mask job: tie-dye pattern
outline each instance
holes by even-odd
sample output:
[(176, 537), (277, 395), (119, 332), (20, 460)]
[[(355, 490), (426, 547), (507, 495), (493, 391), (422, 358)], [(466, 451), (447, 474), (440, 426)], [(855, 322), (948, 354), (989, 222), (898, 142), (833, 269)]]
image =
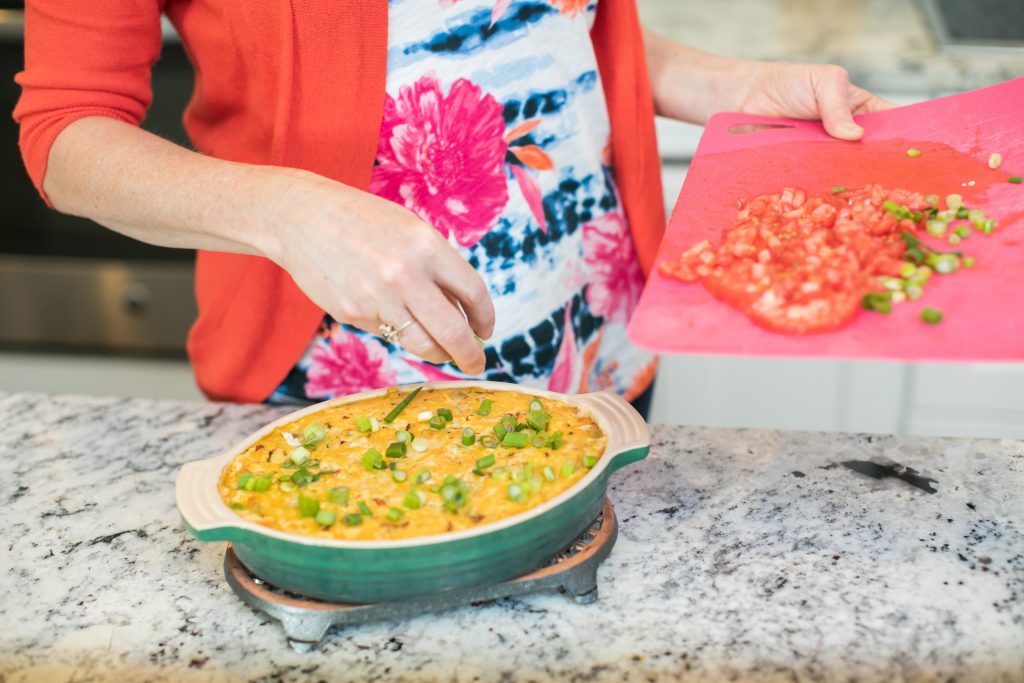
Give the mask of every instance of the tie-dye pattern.
[[(371, 191), (409, 208), (450, 240), (487, 282), (496, 309), (497, 327), (486, 347), (487, 367), (483, 377), (570, 392), (610, 389), (633, 398), (647, 388), (654, 374), (654, 357), (628, 343), (625, 327), (638, 299), (643, 280), (608, 161), (608, 117), (589, 34), (598, 2), (582, 0), (390, 0), (387, 97)], [(465, 378), (454, 365), (432, 366), (372, 335), (326, 318), (307, 351), (270, 399), (273, 403), (309, 401), (397, 383)]]

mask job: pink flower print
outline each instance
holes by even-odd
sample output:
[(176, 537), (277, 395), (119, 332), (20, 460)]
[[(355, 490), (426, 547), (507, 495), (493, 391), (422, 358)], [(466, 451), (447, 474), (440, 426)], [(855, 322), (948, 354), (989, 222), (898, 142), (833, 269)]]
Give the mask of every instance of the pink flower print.
[(397, 373), (387, 365), (388, 353), (383, 344), (371, 339), (364, 342), (338, 324), (326, 344), (317, 344), (312, 353), (311, 364), (307, 371), (307, 382), (304, 389), (308, 397), (329, 398), (396, 384)]
[(563, 15), (572, 17), (585, 10), (590, 0), (548, 0)]
[(590, 282), (587, 292), (587, 299), (593, 314), (603, 316), (608, 322), (627, 322), (633, 311), (644, 284), (643, 276), (625, 222), (620, 213), (610, 213), (583, 225), (583, 242), (584, 260), (590, 269)]
[(461, 246), (473, 246), (492, 228), (508, 200), (508, 183), (504, 165), (508, 144), (504, 139), (503, 107), (496, 99), (466, 79), (455, 80), (446, 97), (436, 76), (427, 75), (412, 85), (401, 87), (397, 100), (387, 95), (377, 156), (370, 187), (372, 192), (407, 207), (447, 237), (452, 235)]
[(574, 361), (576, 354), (576, 343), (571, 316), (571, 301), (566, 304), (564, 320), (564, 331), (562, 341), (556, 356), (554, 367), (548, 381), (548, 390), (561, 393), (569, 392), (574, 374)]

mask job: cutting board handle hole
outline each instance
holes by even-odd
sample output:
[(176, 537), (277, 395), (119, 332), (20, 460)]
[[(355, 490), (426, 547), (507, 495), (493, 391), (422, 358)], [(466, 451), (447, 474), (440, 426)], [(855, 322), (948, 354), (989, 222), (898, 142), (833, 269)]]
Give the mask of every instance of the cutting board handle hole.
[(776, 129), (790, 129), (796, 127), (792, 125), (782, 124), (754, 123), (749, 124), (738, 124), (728, 128), (728, 132), (735, 135), (743, 135), (760, 132), (765, 130)]

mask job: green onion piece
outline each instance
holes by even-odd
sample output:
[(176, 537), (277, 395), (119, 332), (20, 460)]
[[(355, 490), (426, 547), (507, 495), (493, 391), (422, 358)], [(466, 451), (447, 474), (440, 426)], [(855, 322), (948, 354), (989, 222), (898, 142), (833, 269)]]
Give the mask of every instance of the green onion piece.
[(432, 411), (426, 410), (428, 411), (421, 411), (417, 416), (417, 420), (420, 422), (428, 422), (434, 415)]
[(956, 234), (951, 234), (947, 240), (948, 244), (955, 246), (959, 244), (963, 240), (960, 236)]
[(922, 153), (920, 149), (914, 148), (910, 148), (906, 150), (906, 155), (911, 158), (920, 157)]
[(296, 488), (295, 484), (289, 479), (287, 480), (281, 480), (279, 483), (279, 487), (283, 492), (288, 493), (293, 492)]
[(917, 247), (913, 247), (904, 251), (903, 258), (920, 266), (926, 260), (927, 256), (923, 250)]
[(449, 408), (443, 407), (437, 410), (436, 412), (438, 416), (443, 418), (447, 422), (453, 421), (453, 416), (452, 412)]
[(986, 219), (981, 223), (980, 228), (984, 235), (990, 235), (994, 230), (997, 225), (997, 221), (993, 219)]
[(319, 422), (313, 422), (305, 426), (302, 433), (303, 437), (301, 445), (309, 449), (314, 448), (325, 440), (327, 436), (326, 429)]
[(478, 414), (485, 416), (490, 414), (493, 403), (491, 399), (482, 399), (482, 400), (478, 409)]
[(476, 467), (481, 470), (490, 467), (495, 463), (496, 459), (494, 454), (489, 454), (481, 458), (476, 461)]
[(539, 475), (532, 475), (524, 482), (521, 485), (524, 491), (528, 493), (532, 493), (541, 492), (543, 481)]
[(461, 483), (459, 478), (452, 474), (453, 475), (448, 475), (445, 479), (443, 483), (446, 485), (457, 485)]
[(439, 415), (435, 415), (429, 419), (429, 428), (436, 430), (441, 430), (446, 427), (447, 423), (445, 419)]
[(961, 194), (951, 194), (946, 197), (946, 203), (948, 208), (956, 210), (963, 205), (963, 200)]
[(971, 231), (969, 227), (965, 225), (961, 225), (955, 229), (954, 233), (962, 239), (969, 237), (971, 233)]
[(538, 448), (545, 448), (548, 444), (548, 437), (538, 434), (531, 438), (530, 443), (533, 447)]
[(385, 469), (386, 465), (380, 453), (375, 448), (370, 448), (365, 451), (362, 456), (362, 464), (367, 471), (380, 470)]
[(943, 313), (937, 309), (926, 307), (921, 310), (921, 318), (925, 323), (932, 324), (938, 324), (943, 318)]
[(507, 480), (509, 476), (508, 470), (505, 467), (499, 466), (492, 469), (491, 476), (497, 481), (502, 482)]
[(937, 207), (941, 198), (937, 195), (933, 194), (926, 196), (925, 200), (928, 205), (932, 207)]
[(298, 497), (298, 507), (301, 517), (312, 517), (316, 515), (319, 509), (319, 501), (315, 498), (306, 497), (301, 492)]
[(355, 513), (351, 513), (343, 516), (342, 520), (345, 526), (356, 526), (361, 525), (363, 520), (361, 515)]
[(406, 456), (407, 451), (407, 447), (405, 442), (396, 441), (388, 445), (385, 452), (385, 455), (390, 458), (402, 458)]
[(406, 443), (411, 441), (413, 437), (412, 433), (408, 431), (402, 430), (396, 431), (395, 438), (397, 442)]
[(421, 453), (426, 452), (430, 446), (430, 442), (426, 439), (421, 437), (417, 437), (412, 440), (411, 445), (414, 451)]
[(372, 428), (372, 424), (369, 418), (364, 416), (360, 417), (356, 420), (356, 427), (358, 431), (362, 433), (366, 433), (370, 432)]
[(1008, 182), (1014, 184), (1021, 184), (1024, 180), (1021, 176), (1011, 176), (1008, 178)]
[(431, 477), (431, 473), (426, 468), (422, 468), (417, 470), (414, 476), (414, 482), (420, 484), (426, 483)]
[(831, 191), (833, 194), (837, 194), (846, 191), (846, 187), (844, 186), (834, 186)]
[(292, 451), (290, 455), (290, 460), (297, 465), (302, 465), (308, 461), (311, 455), (309, 450), (302, 446), (299, 446)]
[(596, 456), (589, 455), (583, 457), (582, 462), (583, 466), (589, 469), (594, 467), (598, 461), (598, 457)]
[(908, 248), (920, 247), (920, 241), (911, 233), (905, 230), (901, 231), (901, 238), (904, 242)]
[(408, 475), (406, 471), (400, 469), (396, 469), (392, 471), (392, 478), (394, 482), (399, 483), (403, 483), (408, 479)]
[(928, 220), (926, 224), (926, 230), (928, 234), (936, 237), (941, 236), (944, 234), (947, 228), (947, 223), (940, 220)]
[(294, 484), (300, 488), (302, 488), (309, 484), (313, 479), (307, 470), (300, 468), (291, 474), (291, 479)]
[(230, 508), (236, 510), (244, 510), (248, 507), (243, 503), (237, 502), (233, 502), (230, 504)]
[(348, 504), (350, 495), (350, 488), (343, 486), (335, 487), (328, 490), (326, 496), (328, 502), (337, 505), (344, 506)]
[(248, 479), (245, 484), (244, 489), (248, 491), (255, 491), (258, 480), (258, 478), (254, 477)]
[(464, 446), (472, 446), (476, 442), (475, 431), (470, 427), (466, 427), (463, 431), (461, 441)]
[(502, 440), (502, 445), (506, 447), (517, 448), (524, 448), (527, 444), (527, 438), (526, 434), (519, 432), (508, 432)]
[(904, 262), (901, 267), (899, 273), (900, 277), (905, 278), (910, 278), (914, 276), (917, 271), (917, 267), (912, 263)]
[(315, 515), (315, 521), (322, 526), (330, 526), (334, 524), (338, 514), (332, 510), (328, 510), (320, 509)]
[(539, 412), (543, 411), (543, 404), (539, 399), (535, 398), (530, 401), (529, 406), (529, 410), (532, 412)]
[(959, 267), (959, 261), (958, 257), (952, 254), (936, 254), (932, 260), (931, 265), (936, 272), (940, 274), (950, 274), (956, 271)]
[(556, 476), (555, 472), (551, 466), (545, 466), (542, 470), (543, 477), (549, 481), (556, 481)]
[(249, 482), (254, 479), (254, 475), (249, 472), (243, 472), (239, 477), (237, 484), (237, 490), (245, 490)]
[(363, 501), (359, 501), (357, 504), (357, 507), (361, 513), (365, 516), (372, 516), (372, 512), (367, 504)]
[(993, 169), (998, 169), (1002, 162), (1002, 155), (997, 152), (991, 154), (989, 158), (988, 163), (989, 168)]
[(269, 490), (273, 482), (273, 475), (265, 475), (254, 480), (255, 482), (254, 490), (258, 492), (265, 492)]
[(538, 431), (546, 431), (548, 427), (551, 417), (551, 415), (542, 411), (531, 411), (527, 419), (526, 425)]
[(406, 508), (413, 509), (418, 509), (421, 505), (422, 501), (418, 491), (414, 489), (410, 489), (404, 498), (403, 504)]
[(891, 311), (891, 298), (892, 292), (870, 292), (865, 294), (862, 300), (862, 307), (867, 310), (878, 312), (884, 314), (889, 314)]
[(548, 447), (554, 450), (559, 449), (564, 443), (564, 438), (563, 432), (559, 431), (554, 433), (549, 437), (548, 442)]
[(495, 436), (489, 435), (485, 435), (480, 437), (479, 441), (480, 445), (486, 448), (492, 449), (497, 447), (499, 442)]
[(970, 216), (970, 211), (965, 206), (961, 205), (957, 208), (956, 217), (959, 219), (966, 219)]
[(457, 485), (451, 484), (445, 484), (440, 490), (441, 497), (446, 501), (453, 501), (465, 496), (464, 492)]
[(916, 300), (920, 298), (923, 294), (923, 289), (920, 283), (910, 281), (904, 286), (904, 292), (909, 299)]
[(507, 488), (507, 498), (512, 501), (517, 502), (524, 502), (526, 498), (526, 494), (521, 485), (514, 483), (510, 483)]
[(976, 264), (975, 258), (971, 257), (964, 257), (962, 260), (962, 267), (967, 268), (971, 268)]
[(494, 426), (493, 430), (498, 440), (503, 440), (509, 432), (502, 424), (498, 424)]
[(397, 522), (401, 520), (404, 516), (404, 511), (398, 508), (392, 507), (388, 509), (386, 515), (387, 520), (391, 522)]
[(507, 431), (514, 431), (516, 428), (518, 423), (514, 416), (510, 415), (505, 415), (498, 421), (503, 425)]
[(417, 395), (424, 388), (421, 386), (413, 390), (394, 407), (384, 418), (384, 422), (389, 424), (393, 422)]
[(517, 469), (513, 472), (512, 477), (513, 481), (522, 483), (520, 482), (524, 481), (527, 477), (527, 475), (523, 469)]
[(573, 475), (575, 471), (575, 461), (567, 461), (561, 466), (559, 474), (563, 478), (567, 478)]
[(913, 219), (913, 214), (909, 209), (890, 200), (886, 200), (883, 204), (883, 206), (891, 215), (900, 220), (909, 219)]

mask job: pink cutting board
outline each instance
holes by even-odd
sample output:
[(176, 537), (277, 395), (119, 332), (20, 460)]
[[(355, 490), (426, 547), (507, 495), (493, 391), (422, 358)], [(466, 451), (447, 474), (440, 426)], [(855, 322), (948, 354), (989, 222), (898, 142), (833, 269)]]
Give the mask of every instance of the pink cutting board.
[[(959, 192), (968, 207), (982, 209), (1000, 222), (995, 234), (987, 237), (977, 232), (956, 248), (977, 259), (975, 268), (931, 279), (921, 300), (897, 305), (889, 316), (863, 311), (849, 327), (830, 333), (801, 336), (782, 335), (759, 328), (737, 310), (713, 298), (701, 283), (684, 283), (652, 272), (629, 327), (629, 337), (638, 345), (660, 353), (968, 361), (1024, 359), (1024, 186), (1006, 182), (1010, 175), (1024, 175), (1024, 77), (997, 86), (857, 118), (867, 133), (861, 142), (844, 142), (830, 138), (819, 123), (731, 114), (714, 115), (702, 137), (670, 221), (656, 261), (676, 260), (684, 248), (705, 238), (718, 245), (723, 228), (734, 222), (738, 200), (791, 187), (804, 188), (808, 194), (827, 193), (835, 186), (858, 187), (874, 182), (942, 196)], [(922, 324), (919, 314), (924, 305), (942, 310), (946, 317), (939, 325)], [(738, 135), (728, 129), (745, 124), (783, 125)], [(987, 168), (989, 155), (999, 151), (1004, 159), (998, 171)], [(908, 158), (905, 151), (911, 146), (923, 150), (921, 157)], [(938, 248), (953, 249), (940, 241), (929, 241)]]

